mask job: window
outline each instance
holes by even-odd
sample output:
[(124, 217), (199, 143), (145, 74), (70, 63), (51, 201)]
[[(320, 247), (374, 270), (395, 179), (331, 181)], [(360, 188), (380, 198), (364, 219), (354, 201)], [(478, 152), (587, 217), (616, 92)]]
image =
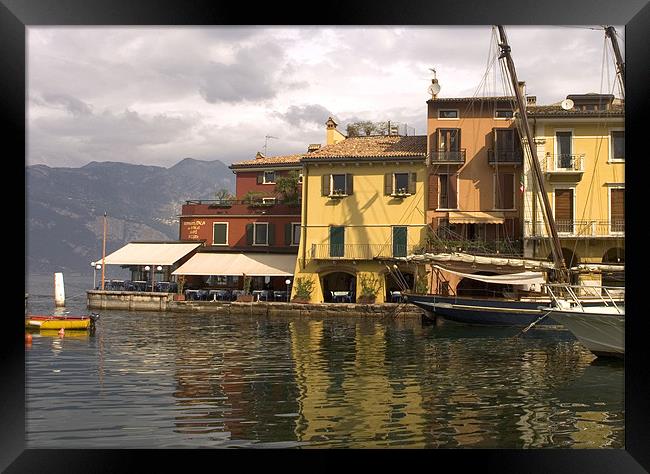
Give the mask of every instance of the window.
[(439, 174), (439, 190), (438, 209), (457, 209), (457, 174)]
[(625, 219), (624, 208), (625, 192), (624, 188), (610, 188), (610, 233), (623, 233), (625, 230)]
[(560, 233), (565, 233), (574, 234), (574, 189), (555, 189), (554, 193), (555, 201), (555, 219), (557, 227), (557, 231)]
[(268, 245), (268, 223), (254, 223), (254, 238), (253, 245)]
[(332, 226), (330, 229), (330, 257), (344, 257), (344, 246), (345, 240), (344, 236), (345, 232), (345, 228), (341, 227)]
[(624, 131), (611, 131), (611, 148), (610, 152), (611, 154), (610, 161), (625, 161), (625, 136)]
[(500, 209), (509, 210), (515, 208), (514, 201), (514, 179), (515, 175), (512, 173), (496, 173), (494, 178), (495, 188), (495, 196), (494, 203), (495, 209)]
[(513, 129), (495, 129), (495, 147), (498, 152), (510, 152), (514, 151), (515, 147), (515, 137)]
[(438, 129), (437, 140), (438, 153), (456, 153), (460, 151), (460, 129)]
[(561, 132), (556, 132), (556, 150), (557, 154), (556, 163), (556, 168), (561, 169), (573, 169), (572, 146), (572, 132), (568, 131), (563, 131)]
[(409, 190), (409, 177), (408, 173), (394, 173), (394, 194), (407, 194)]
[(513, 118), (513, 110), (507, 109), (496, 109), (495, 112), (495, 118), (506, 119)]
[(347, 194), (346, 191), (346, 174), (336, 174), (332, 175), (331, 184), (332, 187), (331, 192), (332, 195), (343, 195)]
[(213, 241), (212, 245), (228, 245), (228, 223), (214, 223), (213, 228)]
[(458, 119), (459, 117), (459, 111), (456, 109), (441, 109), (440, 108), (438, 117), (441, 119)]
[(299, 223), (293, 223), (291, 224), (292, 230), (292, 238), (291, 245), (299, 245), (301, 233), (301, 224)]
[(405, 257), (407, 254), (407, 227), (403, 226), (394, 226), (392, 230), (393, 257)]
[(265, 171), (263, 175), (263, 184), (275, 184), (275, 171)]

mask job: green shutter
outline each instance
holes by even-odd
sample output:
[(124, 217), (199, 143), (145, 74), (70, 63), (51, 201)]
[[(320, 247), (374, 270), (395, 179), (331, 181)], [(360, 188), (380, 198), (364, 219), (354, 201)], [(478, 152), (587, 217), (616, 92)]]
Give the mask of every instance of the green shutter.
[(254, 228), (253, 224), (247, 224), (246, 227), (246, 239), (247, 245), (253, 245), (253, 236)]
[(408, 193), (412, 195), (416, 194), (417, 173), (413, 172), (414, 173), (410, 173), (410, 177), (408, 185)]
[(271, 246), (275, 244), (275, 224), (269, 223), (267, 227), (268, 232), (267, 237), (267, 242), (269, 246)]
[(322, 175), (322, 184), (321, 195), (324, 196), (328, 196), (330, 192), (330, 179), (332, 177), (328, 174), (324, 174), (326, 175)]
[(292, 242), (292, 224), (290, 223), (285, 223), (284, 226), (284, 242), (285, 246), (290, 246)]
[(407, 227), (403, 227), (393, 227), (393, 257), (405, 257), (407, 253)]
[(258, 173), (256, 179), (257, 184), (263, 184), (263, 171), (262, 173)]
[(336, 227), (332, 226), (330, 229), (330, 257), (344, 257), (344, 235), (345, 227)]
[(387, 195), (391, 195), (393, 192), (393, 174), (389, 173), (385, 173), (384, 186), (384, 194)]

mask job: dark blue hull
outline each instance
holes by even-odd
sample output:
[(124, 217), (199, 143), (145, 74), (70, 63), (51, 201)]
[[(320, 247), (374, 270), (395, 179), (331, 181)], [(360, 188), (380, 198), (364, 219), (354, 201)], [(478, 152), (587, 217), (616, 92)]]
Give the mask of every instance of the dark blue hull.
[[(412, 295), (408, 294), (404, 296), (408, 302), (445, 319), (461, 323), (475, 325), (502, 326), (527, 326), (536, 321), (546, 312), (539, 308), (550, 306), (550, 301), (522, 301), (512, 300), (430, 295)], [(557, 323), (549, 318), (544, 318), (538, 325), (557, 326)]]

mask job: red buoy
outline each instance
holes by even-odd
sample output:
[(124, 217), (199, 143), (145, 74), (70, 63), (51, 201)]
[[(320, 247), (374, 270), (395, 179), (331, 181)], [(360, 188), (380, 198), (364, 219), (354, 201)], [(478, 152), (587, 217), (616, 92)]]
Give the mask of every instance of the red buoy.
[(32, 341), (32, 335), (28, 333), (26, 333), (25, 336), (25, 344), (27, 345), (31, 345)]

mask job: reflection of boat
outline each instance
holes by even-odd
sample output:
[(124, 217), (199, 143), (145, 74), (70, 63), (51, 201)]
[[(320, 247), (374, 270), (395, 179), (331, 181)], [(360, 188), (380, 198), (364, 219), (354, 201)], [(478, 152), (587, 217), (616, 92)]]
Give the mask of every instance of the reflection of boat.
[(27, 315), (25, 318), (25, 322), (26, 328), (33, 329), (41, 329), (58, 330), (62, 329), (71, 330), (92, 330), (99, 315), (95, 313), (91, 313), (90, 315), (80, 315), (76, 316), (68, 315)]
[[(574, 334), (574, 336), (596, 356), (617, 357), (623, 357), (625, 350), (625, 306), (617, 305), (611, 296), (607, 288), (603, 288), (607, 298), (603, 298), (601, 305), (588, 307), (582, 304), (573, 291), (576, 287), (568, 285), (548, 285), (550, 294), (554, 297), (555, 307), (547, 309), (549, 317), (561, 324)], [(555, 296), (560, 291), (567, 297)]]

